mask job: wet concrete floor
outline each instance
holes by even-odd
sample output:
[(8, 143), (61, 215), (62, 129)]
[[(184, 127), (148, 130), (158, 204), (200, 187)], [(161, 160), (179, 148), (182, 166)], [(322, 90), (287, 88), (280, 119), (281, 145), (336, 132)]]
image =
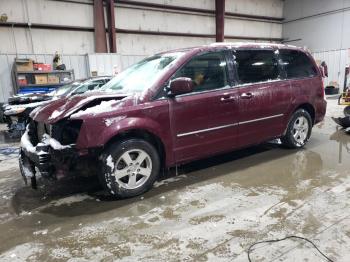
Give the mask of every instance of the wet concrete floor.
[[(20, 176), (17, 162), (18, 142), (9, 139), (2, 130), (0, 136), (0, 261), (247, 261), (247, 248), (258, 241), (280, 238), (290, 235), (302, 236), (311, 240), (328, 256), (335, 261), (350, 261), (350, 137), (341, 130), (330, 120), (330, 116), (342, 116), (342, 108), (336, 105), (336, 100), (330, 100), (326, 120), (314, 128), (312, 138), (303, 150), (288, 150), (271, 143), (192, 163), (164, 174), (151, 191), (136, 198), (124, 200), (114, 200), (104, 196), (96, 180), (79, 179), (52, 184), (47, 183), (35, 191), (25, 186)], [(302, 240), (290, 239), (275, 243), (264, 243), (256, 245), (251, 253), (251, 261), (327, 261), (309, 244)]]

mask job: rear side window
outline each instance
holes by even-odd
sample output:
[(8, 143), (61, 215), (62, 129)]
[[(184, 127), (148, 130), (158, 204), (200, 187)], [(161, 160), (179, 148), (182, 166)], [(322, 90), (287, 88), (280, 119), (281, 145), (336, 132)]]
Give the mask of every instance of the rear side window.
[(273, 50), (236, 50), (234, 53), (235, 63), (237, 70), (239, 80), (240, 84), (262, 82), (279, 79), (279, 73), (278, 64)]
[(309, 57), (304, 53), (299, 51), (293, 50), (281, 50), (279, 51), (280, 55), (280, 58), (286, 72), (288, 78), (299, 78), (312, 77), (317, 75), (317, 70), (313, 64), (312, 63)]

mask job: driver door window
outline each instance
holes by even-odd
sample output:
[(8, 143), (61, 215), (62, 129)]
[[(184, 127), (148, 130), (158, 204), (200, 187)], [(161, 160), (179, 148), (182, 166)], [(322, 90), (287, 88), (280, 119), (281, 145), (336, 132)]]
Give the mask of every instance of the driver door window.
[(174, 75), (173, 79), (180, 77), (186, 77), (191, 78), (193, 82), (195, 87), (193, 92), (200, 92), (213, 90), (230, 86), (229, 85), (229, 82), (227, 70), (225, 54), (222, 52), (214, 52), (201, 55), (194, 58), (183, 67)]

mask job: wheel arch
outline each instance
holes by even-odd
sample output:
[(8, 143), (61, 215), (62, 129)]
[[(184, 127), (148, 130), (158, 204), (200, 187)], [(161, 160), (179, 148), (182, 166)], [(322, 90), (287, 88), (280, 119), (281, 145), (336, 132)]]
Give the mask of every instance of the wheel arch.
[(148, 130), (144, 129), (134, 128), (136, 129), (132, 129), (126, 130), (116, 134), (107, 141), (104, 147), (107, 147), (113, 143), (117, 141), (118, 141), (135, 138), (142, 139), (148, 142), (154, 146), (157, 151), (158, 152), (161, 163), (161, 167), (164, 167), (166, 163), (166, 156), (167, 158), (165, 146), (162, 140), (156, 135)]
[(286, 133), (288, 129), (289, 124), (295, 112), (301, 109), (303, 109), (309, 113), (311, 117), (312, 123), (312, 125), (314, 125), (316, 116), (316, 113), (314, 107), (309, 103), (302, 103), (294, 109), (286, 120), (286, 125), (282, 134), (283, 137)]
[(297, 110), (302, 109), (303, 109), (309, 113), (311, 117), (312, 121), (312, 125), (314, 125), (316, 116), (316, 112), (314, 106), (312, 104), (308, 103), (304, 103), (300, 105), (293, 111), (292, 116)]

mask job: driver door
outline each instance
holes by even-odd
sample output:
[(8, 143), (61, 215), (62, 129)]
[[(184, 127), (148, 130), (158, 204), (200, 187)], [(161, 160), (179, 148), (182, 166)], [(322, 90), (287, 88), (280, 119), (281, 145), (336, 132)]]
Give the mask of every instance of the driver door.
[(171, 99), (169, 103), (171, 128), (173, 132), (173, 139), (175, 158), (178, 163), (190, 161), (212, 155), (235, 147), (237, 134), (238, 108), (238, 93), (230, 80), (225, 51), (217, 51), (196, 56), (176, 73), (172, 79), (180, 77), (187, 77), (192, 79), (195, 86), (193, 92), (187, 94), (179, 95)]

